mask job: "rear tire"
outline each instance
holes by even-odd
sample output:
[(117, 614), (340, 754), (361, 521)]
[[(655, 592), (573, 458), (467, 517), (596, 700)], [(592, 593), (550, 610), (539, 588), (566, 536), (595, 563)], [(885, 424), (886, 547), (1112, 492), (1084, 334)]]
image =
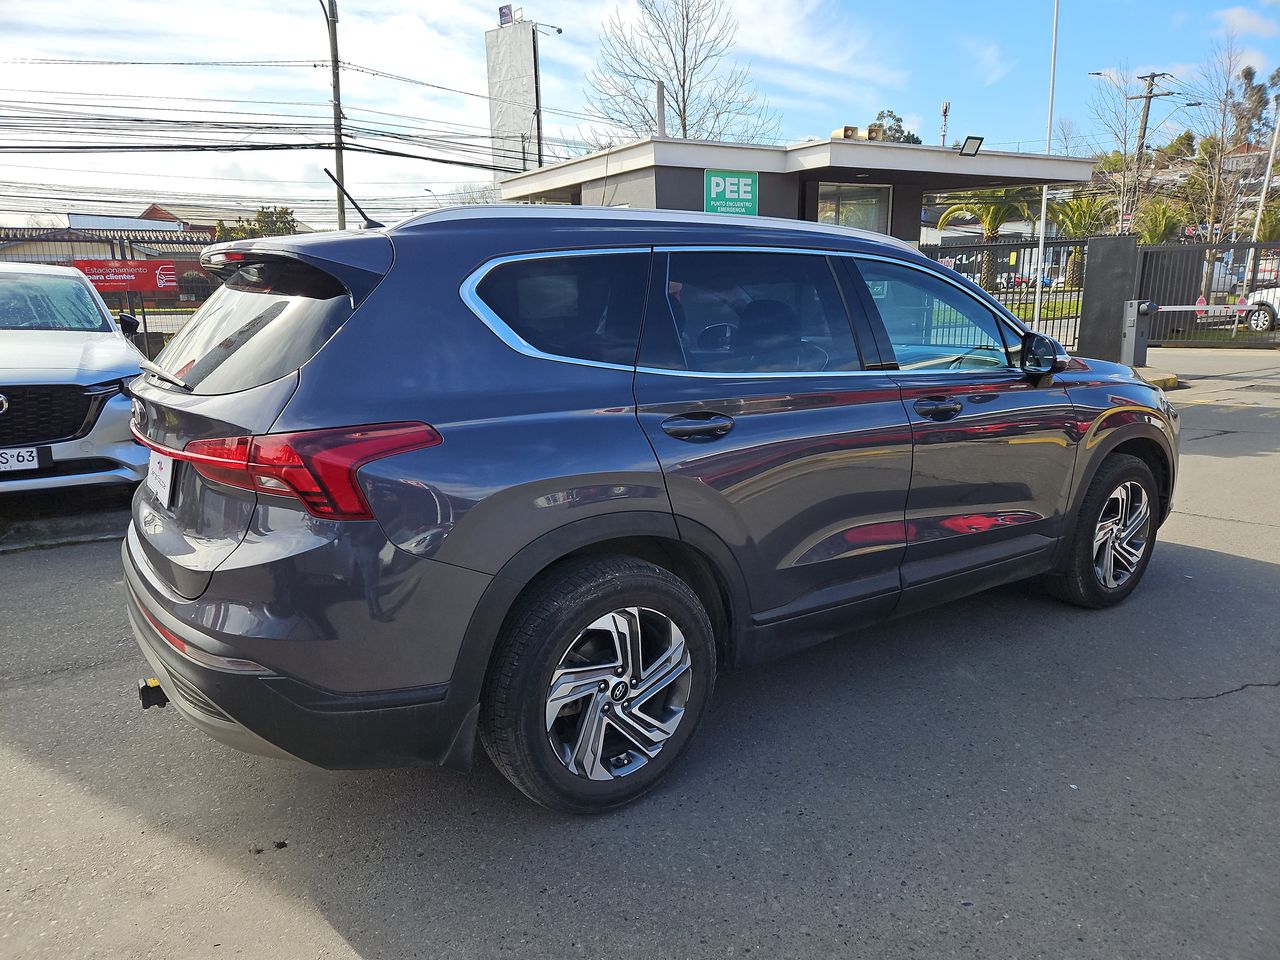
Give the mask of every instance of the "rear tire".
[(541, 805), (571, 813), (599, 813), (628, 804), (657, 785), (688, 747), (714, 688), (716, 658), (712, 627), (701, 602), (688, 585), (667, 570), (633, 557), (585, 557), (564, 563), (542, 574), (518, 601), (500, 635), (482, 697), (480, 739), (497, 768), (526, 795)]
[(1144, 575), (1153, 551), (1159, 506), (1159, 492), (1151, 469), (1139, 458), (1124, 454), (1113, 454), (1105, 459), (1086, 492), (1065, 548), (1066, 556), (1059, 570), (1044, 578), (1045, 588), (1060, 599), (1078, 606), (1097, 609), (1115, 605), (1132, 593)]
[(1251, 332), (1260, 333), (1268, 332), (1274, 328), (1276, 320), (1276, 309), (1267, 303), (1256, 303), (1250, 307), (1247, 316), (1247, 325)]

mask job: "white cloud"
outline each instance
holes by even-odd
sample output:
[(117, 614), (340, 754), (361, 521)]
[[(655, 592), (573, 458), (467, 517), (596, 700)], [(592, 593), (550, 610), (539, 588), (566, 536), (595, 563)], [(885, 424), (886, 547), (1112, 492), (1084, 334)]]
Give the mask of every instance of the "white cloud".
[(1228, 32), (1243, 35), (1254, 35), (1264, 37), (1272, 37), (1280, 35), (1280, 22), (1267, 18), (1253, 9), (1241, 6), (1236, 6), (1215, 11), (1213, 15), (1219, 22), (1221, 32)]
[(960, 37), (959, 42), (965, 57), (970, 61), (975, 76), (982, 85), (990, 86), (1000, 81), (1016, 65), (1016, 61), (1007, 59), (1002, 53), (997, 43), (972, 37)]

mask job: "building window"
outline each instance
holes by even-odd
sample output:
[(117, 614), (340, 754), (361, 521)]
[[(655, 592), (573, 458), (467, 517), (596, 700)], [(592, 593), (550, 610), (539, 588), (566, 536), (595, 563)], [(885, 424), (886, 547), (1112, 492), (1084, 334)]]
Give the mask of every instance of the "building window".
[(818, 198), (818, 222), (885, 233), (889, 233), (890, 197), (890, 186), (859, 185), (835, 183), (820, 183)]

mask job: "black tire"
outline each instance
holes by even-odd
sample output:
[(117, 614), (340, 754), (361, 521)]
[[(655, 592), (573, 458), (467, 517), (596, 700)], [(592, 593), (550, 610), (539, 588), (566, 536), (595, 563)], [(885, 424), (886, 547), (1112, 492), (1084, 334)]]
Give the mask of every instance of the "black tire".
[[(1065, 556), (1060, 569), (1042, 579), (1048, 591), (1063, 601), (1086, 608), (1099, 609), (1120, 603), (1136, 589), (1149, 564), (1154, 547), (1160, 507), (1159, 490), (1150, 468), (1139, 458), (1124, 454), (1111, 454), (1100, 466), (1085, 495), (1065, 547)], [(1095, 569), (1094, 546), (1095, 532), (1113, 491), (1127, 482), (1135, 482), (1143, 486), (1150, 508), (1145, 547), (1137, 565), (1124, 582), (1115, 587), (1105, 586)]]
[[(497, 768), (528, 797), (546, 807), (577, 814), (604, 812), (628, 804), (656, 786), (689, 746), (714, 689), (716, 658), (712, 627), (703, 605), (686, 583), (662, 567), (634, 558), (622, 556), (595, 556), (562, 563), (538, 577), (514, 607), (500, 634), (481, 700), (480, 740)], [(609, 780), (592, 780), (571, 771), (550, 744), (545, 713), (551, 679), (567, 649), (590, 623), (612, 611), (635, 606), (656, 610), (671, 620), (684, 636), (690, 659), (688, 693), (678, 725), (657, 754), (632, 772)]]
[(1251, 331), (1257, 333), (1265, 333), (1274, 329), (1276, 321), (1276, 309), (1269, 304), (1263, 303), (1254, 303), (1249, 309), (1246, 323)]

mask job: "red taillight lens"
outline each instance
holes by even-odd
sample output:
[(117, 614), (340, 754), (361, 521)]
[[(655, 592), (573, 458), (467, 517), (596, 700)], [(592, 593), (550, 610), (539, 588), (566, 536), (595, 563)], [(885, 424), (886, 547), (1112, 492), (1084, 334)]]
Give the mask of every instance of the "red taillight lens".
[(362, 466), (377, 459), (440, 444), (443, 439), (434, 428), (419, 422), (403, 422), (288, 433), (190, 441), (181, 452), (160, 447), (135, 433), (147, 445), (177, 459), (188, 461), (200, 475), (219, 483), (268, 494), (293, 497), (299, 500), (313, 516), (338, 520), (372, 519), (373, 515), (357, 481), (357, 472)]

